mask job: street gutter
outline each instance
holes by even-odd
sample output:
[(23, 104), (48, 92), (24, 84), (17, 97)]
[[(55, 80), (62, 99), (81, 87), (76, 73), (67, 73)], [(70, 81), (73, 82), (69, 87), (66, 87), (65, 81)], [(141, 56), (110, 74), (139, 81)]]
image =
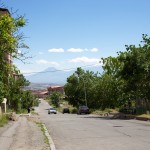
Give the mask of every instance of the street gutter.
[(55, 144), (54, 143), (45, 125), (46, 124), (42, 124), (45, 131), (45, 135), (48, 139), (50, 146), (50, 150), (56, 150)]

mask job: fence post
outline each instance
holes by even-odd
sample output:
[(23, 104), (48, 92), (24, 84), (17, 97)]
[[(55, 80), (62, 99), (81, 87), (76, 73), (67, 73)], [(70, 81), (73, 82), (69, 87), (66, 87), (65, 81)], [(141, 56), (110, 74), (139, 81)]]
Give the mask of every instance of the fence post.
[(0, 119), (2, 116), (2, 110), (0, 105)]

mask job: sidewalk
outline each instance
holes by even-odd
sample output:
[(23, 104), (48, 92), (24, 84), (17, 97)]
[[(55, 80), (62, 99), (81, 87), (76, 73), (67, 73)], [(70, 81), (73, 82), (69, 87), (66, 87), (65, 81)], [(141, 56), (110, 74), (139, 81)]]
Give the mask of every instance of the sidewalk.
[(45, 141), (45, 137), (42, 131), (41, 132), (41, 127), (35, 122), (40, 122), (40, 121), (37, 115), (31, 115), (30, 117), (28, 116), (20, 116), (17, 121), (9, 121), (11, 122), (2, 128), (0, 128), (0, 149), (3, 150), (50, 150), (49, 144)]

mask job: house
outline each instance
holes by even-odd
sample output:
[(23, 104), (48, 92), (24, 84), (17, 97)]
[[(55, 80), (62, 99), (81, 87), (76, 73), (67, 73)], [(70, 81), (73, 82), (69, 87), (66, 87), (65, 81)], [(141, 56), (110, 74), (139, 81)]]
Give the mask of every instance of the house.
[(50, 95), (55, 91), (59, 92), (64, 95), (65, 94), (64, 90), (64, 86), (54, 85), (56, 86), (51, 86), (47, 88), (48, 92), (49, 96)]
[(48, 95), (48, 91), (46, 90), (34, 90), (32, 91), (31, 91), (33, 95), (34, 95), (38, 98), (46, 98)]
[(0, 8), (0, 16), (5, 15), (10, 15), (10, 13), (8, 9), (4, 8)]

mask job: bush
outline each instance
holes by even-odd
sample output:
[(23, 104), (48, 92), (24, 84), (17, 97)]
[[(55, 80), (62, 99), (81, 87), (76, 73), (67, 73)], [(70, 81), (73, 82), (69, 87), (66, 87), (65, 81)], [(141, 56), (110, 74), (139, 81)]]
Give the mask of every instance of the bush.
[(72, 114), (76, 114), (77, 112), (77, 108), (70, 108), (70, 111)]
[(0, 116), (0, 127), (3, 127), (6, 123), (7, 125), (9, 118), (8, 120), (8, 116), (4, 115)]
[(20, 109), (15, 113), (20, 114), (24, 114), (25, 113), (26, 114), (27, 113), (27, 109)]
[(33, 102), (33, 106), (37, 106), (38, 107), (40, 102), (39, 101), (38, 99), (34, 99)]

